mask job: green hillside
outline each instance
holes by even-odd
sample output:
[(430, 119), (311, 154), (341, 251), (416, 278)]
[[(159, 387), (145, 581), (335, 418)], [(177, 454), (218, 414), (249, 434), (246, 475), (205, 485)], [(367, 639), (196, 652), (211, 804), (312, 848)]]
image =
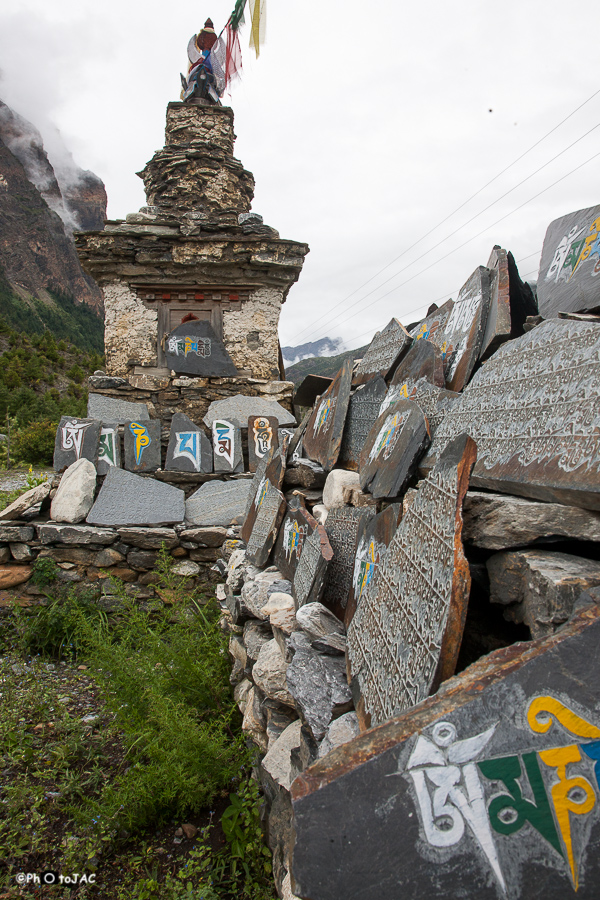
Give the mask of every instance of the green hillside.
[(368, 345), (343, 353), (336, 356), (328, 357), (315, 357), (302, 360), (286, 369), (286, 379), (298, 386), (308, 374), (313, 374), (333, 377), (347, 358), (357, 359), (362, 358)]

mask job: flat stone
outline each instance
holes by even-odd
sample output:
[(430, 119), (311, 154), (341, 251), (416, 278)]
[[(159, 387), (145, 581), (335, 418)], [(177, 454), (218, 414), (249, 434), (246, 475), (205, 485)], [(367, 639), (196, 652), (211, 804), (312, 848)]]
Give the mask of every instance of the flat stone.
[(221, 547), (225, 542), (227, 538), (227, 529), (224, 527), (211, 527), (187, 529), (181, 532), (179, 536), (182, 541), (190, 541), (205, 545), (209, 547)]
[(347, 712), (331, 723), (324, 737), (319, 746), (318, 756), (321, 758), (325, 756), (330, 752), (340, 746), (354, 739), (360, 732), (360, 728), (358, 718), (354, 712)]
[(161, 467), (161, 425), (160, 420), (153, 420), (129, 421), (124, 424), (124, 465), (126, 470), (137, 473), (146, 472), (154, 472)]
[(103, 373), (99, 374), (94, 374), (88, 377), (88, 382), (90, 389), (97, 390), (109, 390), (122, 387), (129, 387), (129, 382), (125, 378), (109, 376)]
[(438, 346), (423, 337), (416, 340), (396, 370), (389, 383), (390, 388), (394, 387), (398, 389), (395, 395), (389, 399), (388, 405), (403, 396), (407, 399), (407, 395), (403, 394), (403, 387), (409, 382), (414, 383), (422, 378), (439, 387), (445, 387), (444, 372), (444, 361)]
[(480, 547), (499, 550), (522, 546), (536, 542), (560, 541), (566, 539), (600, 542), (600, 513), (555, 503), (544, 503), (506, 495), (469, 491), (465, 497), (463, 509), (463, 539)]
[(306, 603), (321, 601), (323, 594), (329, 566), (333, 557), (333, 551), (326, 531), (323, 525), (318, 525), (305, 540), (293, 580), (293, 595), (299, 608)]
[(291, 754), (294, 748), (300, 748), (300, 732), (302, 725), (301, 720), (294, 720), (285, 730), (270, 748), (262, 760), (260, 765), (279, 786), (289, 791), (293, 779), (291, 769)]
[(344, 498), (344, 488), (360, 487), (360, 480), (358, 472), (348, 471), (341, 469), (333, 469), (327, 476), (323, 491), (323, 503), (328, 510), (344, 507), (346, 504)]
[(21, 565), (0, 565), (0, 589), (2, 590), (16, 586), (25, 582), (31, 577), (32, 571), (31, 566)]
[(258, 746), (261, 752), (266, 753), (268, 749), (268, 739), (266, 733), (266, 724), (260, 708), (259, 690), (253, 686), (249, 691), (247, 695), (242, 725), (242, 731), (249, 736), (254, 743)]
[(364, 592), (348, 629), (348, 658), (357, 714), (364, 728), (379, 724), (422, 700), (444, 680), (454, 673), (462, 636), (470, 585), (469, 567), (462, 548), (461, 535), (462, 519), (461, 510), (476, 452), (474, 442), (463, 434), (447, 447), (434, 470), (421, 484), (414, 500), (405, 512), (381, 564)]
[(405, 383), (407, 398), (417, 404), (425, 415), (431, 436), (433, 435), (447, 414), (452, 410), (454, 402), (460, 397), (459, 393), (440, 388), (423, 378), (415, 383)]
[[(428, 340), (439, 346), (438, 337), (443, 332), (454, 307), (454, 302), (451, 298), (441, 306), (437, 308), (418, 324), (411, 328), (409, 332), (415, 341), (424, 340)], [(410, 350), (416, 349), (414, 343)]]
[(21, 542), (26, 543), (32, 541), (34, 537), (34, 528), (31, 526), (27, 526), (12, 524), (0, 524), (0, 542), (8, 543), (11, 542)]
[(166, 364), (169, 369), (179, 374), (207, 377), (236, 377), (238, 371), (223, 343), (217, 336), (210, 323), (206, 320), (199, 319), (186, 322), (178, 326), (168, 335), (165, 346)]
[(233, 423), (223, 418), (215, 418), (212, 423), (212, 436), (214, 460), (214, 472), (238, 473), (244, 471), (244, 464), (241, 437), (241, 428)]
[(297, 486), (308, 489), (319, 489), (324, 486), (327, 476), (325, 469), (319, 464), (307, 459), (299, 459), (286, 468), (284, 478), (286, 486)]
[(148, 420), (150, 417), (146, 403), (137, 403), (93, 393), (89, 393), (88, 402), (88, 417), (107, 423), (115, 423), (121, 426), (130, 421)]
[(109, 545), (115, 542), (118, 537), (117, 532), (111, 529), (97, 528), (86, 525), (41, 524), (35, 527), (41, 544), (68, 544), (83, 545), (92, 544)]
[(273, 557), (276, 566), (287, 579), (293, 582), (300, 559), (305, 540), (310, 536), (317, 527), (318, 523), (303, 506), (293, 508), (288, 505), (277, 539)]
[(273, 635), (269, 625), (263, 622), (254, 620), (248, 620), (244, 625), (243, 636), (243, 640), (249, 660), (253, 661), (257, 660), (261, 649), (268, 641), (273, 639)]
[(171, 549), (177, 545), (179, 541), (176, 532), (171, 528), (153, 528), (119, 527), (118, 532), (119, 538), (126, 544), (143, 549), (156, 550), (160, 549), (164, 545), (166, 549)]
[(121, 440), (117, 423), (102, 423), (99, 440), (97, 469), (98, 475), (102, 476), (106, 475), (111, 466), (121, 467), (122, 462), (121, 453)]
[(169, 471), (177, 471), (211, 473), (213, 469), (213, 452), (211, 443), (202, 430), (185, 414), (178, 412), (173, 415), (171, 422), (171, 427), (165, 465), (165, 469)]
[(265, 695), (286, 705), (293, 707), (294, 703), (286, 682), (286, 662), (275, 639), (271, 639), (261, 648), (258, 658), (252, 670), (252, 676), (255, 683)]
[(575, 604), (581, 593), (600, 584), (600, 563), (576, 556), (539, 550), (497, 553), (486, 562), (490, 580), (490, 601), (505, 607), (504, 616), (511, 621), (524, 624), (529, 628), (533, 639), (550, 635), (570, 618)]
[(501, 344), (524, 333), (524, 325), (527, 318), (536, 315), (538, 311), (537, 301), (529, 284), (521, 280), (513, 255), (498, 247), (494, 247), (487, 264), (490, 274), (490, 294), (491, 300), (480, 355), (480, 361), (489, 358)]
[(386, 396), (388, 389), (384, 378), (378, 375), (367, 382), (352, 393), (349, 404), (338, 462), (340, 466), (353, 471), (358, 471), (361, 452), (368, 435), (373, 425), (380, 413), (380, 407)]
[(355, 553), (358, 530), (362, 523), (370, 520), (373, 515), (372, 510), (345, 507), (330, 510), (325, 526), (330, 545), (333, 551), (333, 558), (328, 568), (322, 602), (343, 622), (352, 585), (355, 557)]
[(0, 546), (0, 564), (4, 564), (10, 561), (12, 559), (9, 547), (5, 546)]
[(185, 496), (183, 491), (170, 485), (117, 468), (111, 468), (108, 473), (96, 500), (87, 518), (88, 524), (121, 526), (134, 525), (165, 525), (183, 522), (185, 508)]
[(600, 205), (572, 212), (550, 223), (545, 236), (540, 263), (537, 293), (540, 314), (546, 319), (555, 318), (560, 311), (573, 313), (598, 310), (600, 306), (596, 280), (600, 267), (599, 241)]
[(10, 521), (18, 519), (28, 510), (45, 500), (50, 494), (52, 487), (51, 482), (47, 481), (27, 491), (19, 497), (12, 503), (0, 512), (0, 522), (5, 521)]
[(313, 649), (307, 636), (298, 631), (292, 634), (288, 642), (294, 655), (286, 673), (287, 685), (297, 710), (317, 741), (323, 738), (329, 725), (333, 718), (351, 709), (352, 705), (352, 695), (347, 682), (344, 657), (325, 656)]
[(259, 462), (277, 449), (279, 445), (278, 428), (278, 419), (274, 416), (251, 415), (248, 419), (247, 425), (248, 429), (248, 444), (249, 470), (252, 472), (256, 471)]
[(96, 485), (96, 467), (87, 459), (81, 458), (67, 468), (62, 477), (58, 488), (51, 505), (51, 517), (53, 521), (69, 523), (77, 523), (84, 520), (92, 507)]
[(214, 401), (210, 404), (206, 415), (203, 420), (206, 425), (212, 429), (213, 420), (223, 418), (232, 422), (240, 428), (247, 428), (248, 418), (252, 415), (277, 416), (279, 426), (295, 425), (296, 421), (293, 415), (277, 402), (259, 397), (253, 397), (239, 394), (224, 400)]
[(11, 543), (9, 546), (11, 555), (14, 560), (18, 562), (28, 562), (33, 560), (36, 554), (33, 552), (27, 544), (17, 543)]
[(186, 501), (185, 512), (186, 521), (195, 525), (203, 527), (212, 526), (229, 526), (233, 524), (240, 524), (244, 519), (248, 497), (252, 482), (248, 480), (238, 480), (226, 482), (214, 481), (203, 485)]
[(361, 384), (367, 382), (376, 375), (386, 377), (390, 371), (400, 360), (412, 344), (412, 338), (398, 320), (392, 318), (388, 325), (374, 336), (356, 370), (353, 380), (354, 384)]
[(360, 486), (362, 490), (370, 492), (374, 498), (393, 498), (402, 494), (417, 470), (420, 460), (430, 444), (430, 434), (426, 418), (418, 405), (408, 400), (400, 400), (384, 411), (376, 420), (365, 442), (360, 459)]
[(62, 416), (56, 433), (53, 464), (56, 471), (61, 472), (73, 463), (82, 458), (88, 459), (95, 465), (97, 461), (101, 422), (91, 418), (83, 419), (67, 416)]
[(283, 495), (267, 478), (265, 491), (261, 499), (251, 533), (247, 543), (246, 558), (252, 563), (258, 567), (266, 565), (276, 540), (277, 536), (286, 508), (286, 501)]
[(92, 564), (96, 567), (100, 568), (123, 564), (125, 561), (125, 557), (122, 553), (110, 547), (95, 553), (92, 560)]
[(353, 562), (352, 581), (344, 616), (345, 625), (348, 626), (352, 619), (366, 587), (370, 584), (374, 576), (386, 555), (388, 547), (402, 518), (402, 506), (398, 504), (391, 504), (379, 514), (370, 518), (365, 517), (359, 523), (356, 535), (356, 543), (353, 555)]
[(172, 567), (171, 572), (176, 575), (186, 577), (193, 577), (200, 574), (200, 567), (196, 562), (186, 559), (177, 563)]
[(600, 390), (600, 325), (566, 320), (545, 321), (525, 335), (504, 345), (481, 367), (436, 431), (429, 453), (422, 463), (423, 471), (431, 467), (448, 441), (465, 430), (477, 443), (477, 460), (471, 479), (472, 486), (593, 509), (600, 509), (600, 449), (595, 421)]
[(339, 456), (349, 402), (352, 376), (353, 363), (352, 359), (346, 359), (330, 386), (316, 402), (306, 428), (303, 440), (304, 451), (309, 458), (321, 464), (326, 471), (330, 471), (335, 465)]

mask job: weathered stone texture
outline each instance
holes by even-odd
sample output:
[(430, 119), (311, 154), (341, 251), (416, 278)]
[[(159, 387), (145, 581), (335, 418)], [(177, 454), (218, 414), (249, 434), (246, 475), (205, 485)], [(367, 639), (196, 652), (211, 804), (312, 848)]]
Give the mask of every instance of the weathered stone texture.
[(283, 291), (273, 288), (263, 288), (252, 292), (248, 301), (244, 303), (241, 310), (224, 310), (223, 315), (223, 332), (224, 342), (234, 364), (238, 369), (251, 368), (254, 377), (279, 378), (278, 352), (278, 326), (283, 298)]
[(123, 282), (113, 282), (103, 286), (105, 314), (105, 347), (107, 372), (111, 375), (126, 376), (128, 372), (128, 362), (132, 357), (140, 364), (156, 365), (157, 347), (157, 310), (146, 308), (133, 292)]

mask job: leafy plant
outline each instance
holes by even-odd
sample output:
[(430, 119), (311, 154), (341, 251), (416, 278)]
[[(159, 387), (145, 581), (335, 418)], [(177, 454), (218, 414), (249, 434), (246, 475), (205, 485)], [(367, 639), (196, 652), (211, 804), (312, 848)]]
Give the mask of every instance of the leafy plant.
[(58, 568), (56, 562), (50, 557), (42, 557), (38, 556), (32, 565), (32, 573), (30, 582), (40, 587), (44, 587), (56, 581), (58, 574)]

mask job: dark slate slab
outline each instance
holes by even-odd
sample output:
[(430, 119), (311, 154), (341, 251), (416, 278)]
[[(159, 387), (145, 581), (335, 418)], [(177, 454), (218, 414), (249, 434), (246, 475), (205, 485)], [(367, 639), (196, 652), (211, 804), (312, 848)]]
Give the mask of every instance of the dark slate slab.
[(321, 464), (326, 471), (330, 471), (335, 465), (339, 454), (350, 395), (353, 361), (349, 358), (343, 364), (330, 387), (316, 402), (307, 426), (303, 441), (304, 451), (309, 458)]
[(387, 508), (377, 515), (371, 518), (364, 518), (359, 523), (357, 531), (353, 562), (352, 580), (344, 617), (346, 627), (350, 624), (365, 588), (370, 584), (386, 553), (390, 542), (402, 517), (402, 504), (390, 504)]
[(146, 420), (150, 418), (146, 403), (137, 403), (93, 393), (89, 393), (88, 402), (88, 417), (98, 419), (104, 422), (115, 422), (119, 425), (124, 425), (125, 422), (135, 420)]
[(545, 318), (555, 318), (559, 312), (600, 311), (600, 284), (597, 279), (600, 272), (600, 205), (574, 212), (553, 221), (549, 226), (544, 239), (537, 285), (539, 312)]
[(101, 422), (95, 419), (81, 419), (69, 416), (62, 416), (56, 433), (53, 464), (56, 471), (61, 472), (80, 458), (85, 458), (96, 464), (98, 456), (98, 450)]
[(354, 686), (357, 714), (365, 727), (381, 723), (422, 700), (454, 671), (462, 637), (470, 584), (469, 568), (461, 543), (462, 503), (476, 455), (475, 443), (463, 433), (447, 447), (436, 467), (420, 485), (416, 496), (406, 511), (390, 544), (384, 560), (365, 591), (348, 629), (348, 662)]
[(265, 488), (246, 549), (246, 559), (258, 567), (266, 565), (276, 540), (278, 531), (286, 509), (286, 500), (282, 493), (267, 479)]
[(373, 517), (373, 511), (365, 508), (341, 507), (329, 511), (325, 524), (325, 528), (333, 553), (333, 558), (329, 566), (322, 602), (329, 609), (343, 622), (352, 584), (357, 533), (359, 526)]
[(209, 322), (205, 320), (192, 320), (180, 325), (169, 334), (165, 343), (166, 363), (169, 369), (178, 373), (205, 377), (216, 376), (226, 377), (236, 376), (238, 372), (222, 341), (218, 338)]
[(413, 475), (417, 470), (420, 460), (430, 444), (430, 436), (427, 421), (420, 407), (410, 400), (401, 400), (385, 410), (376, 420), (364, 443), (360, 459), (360, 483), (362, 491), (369, 491), (375, 499), (397, 497), (404, 491)]
[(444, 362), (439, 348), (429, 340), (425, 338), (417, 339), (394, 373), (390, 381), (390, 387), (399, 387), (398, 399), (401, 395), (401, 389), (407, 382), (416, 382), (421, 378), (425, 378), (432, 383), (440, 387), (445, 387), (444, 370)]
[(314, 602), (321, 602), (328, 568), (333, 557), (333, 552), (325, 529), (322, 525), (318, 524), (316, 529), (305, 539), (294, 577), (292, 591), (297, 607)]
[(425, 415), (429, 427), (430, 435), (432, 436), (447, 414), (451, 412), (453, 405), (459, 398), (461, 394), (446, 390), (433, 385), (425, 379), (420, 379), (411, 389), (409, 398), (419, 406)]
[(161, 424), (159, 420), (148, 420), (146, 421), (138, 421), (126, 422), (124, 426), (124, 463), (126, 470), (134, 472), (153, 472), (161, 467)]
[(278, 421), (276, 417), (270, 416), (252, 416), (248, 418), (247, 426), (248, 428), (248, 443), (249, 469), (252, 473), (255, 471), (260, 460), (276, 449), (279, 445), (278, 430)]
[(359, 364), (353, 378), (353, 384), (361, 384), (367, 382), (377, 374), (386, 377), (389, 371), (396, 365), (412, 344), (412, 339), (407, 331), (396, 319), (394, 317), (381, 332), (377, 332), (368, 347), (363, 358)]
[(185, 495), (182, 490), (150, 478), (146, 478), (116, 467), (111, 467), (108, 472), (95, 502), (86, 520), (91, 525), (109, 526), (164, 525), (183, 523)]
[(487, 264), (490, 275), (490, 302), (484, 335), (482, 341), (480, 353), (480, 359), (487, 359), (503, 343), (510, 339), (512, 330), (510, 282), (507, 251), (499, 247), (494, 247)]
[(305, 542), (312, 534), (318, 524), (313, 517), (304, 507), (292, 508), (288, 505), (276, 543), (273, 560), (275, 565), (285, 578), (293, 582)]
[(533, 643), (513, 645), (482, 658), (434, 696), (377, 729), (361, 735), (307, 769), (292, 786), (294, 849), (292, 866), (294, 895), (313, 900), (427, 898), (494, 900), (535, 898), (596, 900), (600, 893), (600, 790), (598, 785), (599, 693), (595, 667), (590, 664), (600, 642), (600, 609), (592, 606), (552, 637)]
[(312, 410), (309, 410), (305, 415), (300, 424), (295, 430), (288, 446), (288, 456), (290, 461), (296, 461), (302, 457), (303, 449), (303, 439), (307, 426), (312, 414)]
[(244, 465), (241, 438), (241, 429), (232, 422), (225, 419), (215, 419), (212, 424), (212, 432), (214, 459), (214, 472), (233, 472), (238, 473), (244, 471)]
[(117, 423), (102, 423), (99, 440), (98, 451), (97, 473), (101, 476), (106, 475), (111, 466), (121, 467), (121, 441)]
[(387, 394), (387, 386), (384, 378), (378, 375), (356, 390), (351, 396), (348, 409), (340, 453), (339, 462), (343, 467), (354, 471), (358, 471), (360, 460), (360, 455), (369, 432), (378, 417), (381, 404)]
[(437, 344), (436, 336), (443, 331), (454, 306), (454, 302), (451, 298), (430, 314), (417, 325), (410, 329), (409, 333), (415, 341), (424, 340), (428, 340), (433, 341)]
[(208, 427), (212, 427), (213, 421), (217, 418), (224, 418), (242, 428), (247, 428), (249, 417), (253, 415), (276, 416), (279, 426), (295, 425), (296, 421), (293, 415), (276, 401), (266, 400), (260, 397), (254, 397), (239, 394), (222, 400), (212, 402), (203, 420)]
[(213, 469), (213, 449), (211, 443), (202, 430), (185, 414), (178, 412), (173, 415), (166, 458), (165, 469), (169, 471), (177, 471), (211, 473)]
[(247, 501), (251, 486), (251, 480), (241, 479), (227, 482), (215, 481), (205, 483), (186, 501), (185, 512), (186, 521), (201, 527), (214, 525), (227, 527), (232, 524), (241, 524), (244, 518)]
[(593, 509), (600, 509), (600, 446), (598, 432), (598, 397), (600, 393), (600, 325), (566, 320), (552, 320), (541, 324), (525, 335), (502, 346), (477, 373), (436, 431), (430, 450), (422, 464), (425, 471), (433, 465), (448, 441), (464, 430), (477, 442), (478, 458), (472, 477), (472, 486)]
[(242, 539), (247, 543), (251, 535), (260, 506), (265, 495), (266, 487), (269, 481), (277, 490), (281, 488), (285, 471), (285, 464), (279, 448), (273, 451), (271, 450), (259, 463), (252, 481), (242, 527)]
[(294, 406), (299, 407), (312, 407), (317, 397), (323, 394), (328, 388), (333, 380), (331, 377), (312, 374), (308, 374), (298, 386), (295, 391), (293, 399)]
[(289, 428), (278, 428), (278, 442), (281, 449), (283, 458), (287, 460), (290, 445), (295, 433), (295, 429)]

